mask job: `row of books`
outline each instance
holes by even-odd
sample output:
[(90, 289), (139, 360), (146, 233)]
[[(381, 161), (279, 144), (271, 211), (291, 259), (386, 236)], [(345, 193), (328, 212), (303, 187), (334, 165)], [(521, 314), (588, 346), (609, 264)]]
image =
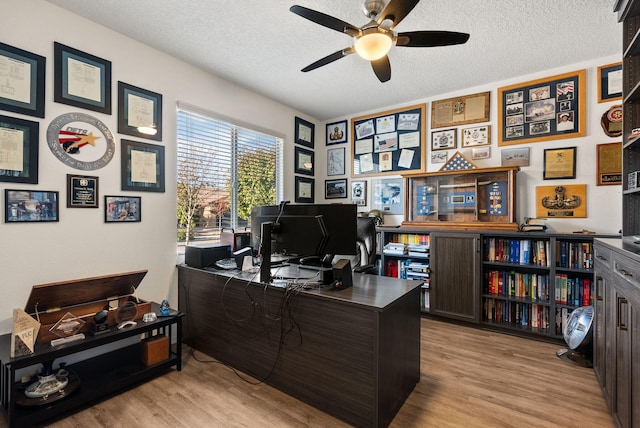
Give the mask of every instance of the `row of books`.
[(556, 309), (556, 320), (555, 325), (556, 323), (555, 335), (562, 335), (568, 323), (568, 318), (572, 310), (568, 308), (564, 307), (565, 308), (560, 308)]
[(550, 279), (548, 275), (544, 275), (529, 273), (524, 273), (509, 271), (490, 270), (485, 273), (484, 290), (485, 294), (523, 298), (530, 298), (534, 300), (545, 301), (549, 300)]
[(549, 329), (549, 306), (502, 300), (488, 298), (484, 300), (483, 311), (483, 317), (484, 321), (503, 323), (526, 327), (541, 329)]
[(422, 280), (423, 285), (429, 286), (430, 282), (430, 266), (422, 260), (404, 259), (400, 260), (387, 260), (386, 263), (385, 276), (394, 277), (404, 279)]
[(395, 243), (410, 244), (417, 244), (429, 246), (430, 242), (430, 234), (417, 234), (399, 233), (391, 235), (390, 241)]
[(580, 242), (558, 241), (556, 244), (556, 266), (559, 267), (577, 269), (593, 269), (593, 246), (591, 242)]
[(592, 282), (590, 278), (574, 278), (570, 277), (566, 274), (556, 274), (555, 283), (555, 303), (577, 306), (586, 306), (591, 304), (591, 292)]
[(421, 291), (421, 306), (422, 310), (428, 311), (430, 307), (430, 302), (429, 289), (424, 287)]
[(486, 261), (492, 262), (518, 264), (524, 265), (550, 266), (548, 258), (549, 254), (549, 240), (521, 239), (493, 238), (486, 238), (485, 243), (485, 252), (487, 259)]
[(391, 242), (386, 244), (383, 248), (383, 252), (385, 255), (406, 256), (426, 258), (430, 257), (429, 256), (429, 246), (424, 244), (411, 244), (395, 243)]

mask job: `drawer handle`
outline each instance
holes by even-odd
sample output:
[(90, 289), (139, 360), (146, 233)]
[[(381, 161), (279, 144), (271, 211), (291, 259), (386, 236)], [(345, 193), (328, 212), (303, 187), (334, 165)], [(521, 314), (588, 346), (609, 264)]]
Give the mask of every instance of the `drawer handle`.
[(629, 272), (624, 269), (618, 269), (618, 270), (623, 276), (628, 277), (633, 277), (633, 274)]
[(603, 278), (601, 277), (597, 277), (596, 280), (596, 300), (601, 301), (603, 300), (602, 293), (602, 286)]
[[(627, 308), (628, 301), (624, 298), (618, 298), (617, 305), (617, 326), (619, 330), (625, 331), (628, 329), (627, 322), (627, 317), (628, 313)], [(624, 305), (624, 312), (622, 306)]]
[(607, 258), (603, 256), (599, 255), (597, 255), (596, 258), (603, 261), (607, 261)]

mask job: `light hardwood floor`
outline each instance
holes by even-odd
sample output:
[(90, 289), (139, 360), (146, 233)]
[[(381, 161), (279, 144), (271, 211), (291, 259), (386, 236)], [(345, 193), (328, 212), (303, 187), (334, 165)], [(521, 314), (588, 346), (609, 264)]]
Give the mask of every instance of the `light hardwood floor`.
[[(466, 427), (592, 427), (605, 428), (614, 427), (593, 371), (559, 359), (554, 353), (561, 346), (422, 318), (421, 380), (392, 423), (391, 427)], [(209, 363), (210, 358), (198, 351), (192, 356), (187, 347), (182, 372), (175, 371), (50, 425), (55, 428), (82, 427), (261, 427), (344, 427), (348, 425), (264, 384), (254, 385), (243, 380), (229, 368), (217, 363)]]

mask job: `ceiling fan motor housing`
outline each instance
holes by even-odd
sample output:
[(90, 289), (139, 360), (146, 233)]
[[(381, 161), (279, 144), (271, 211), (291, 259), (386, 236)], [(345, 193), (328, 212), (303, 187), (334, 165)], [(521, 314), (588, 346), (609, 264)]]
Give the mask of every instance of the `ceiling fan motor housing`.
[(384, 9), (386, 5), (384, 0), (365, 0), (363, 4), (363, 8), (362, 9), (364, 13), (369, 19), (373, 19), (379, 16)]

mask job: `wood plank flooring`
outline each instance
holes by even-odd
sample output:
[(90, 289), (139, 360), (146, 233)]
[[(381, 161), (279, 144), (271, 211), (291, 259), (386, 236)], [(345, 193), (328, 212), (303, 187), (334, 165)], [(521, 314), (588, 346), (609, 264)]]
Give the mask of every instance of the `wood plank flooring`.
[[(422, 318), (421, 380), (391, 424), (394, 428), (417, 427), (554, 427), (607, 428), (614, 427), (592, 369), (583, 368), (555, 357), (557, 345)], [(218, 363), (209, 363), (210, 358), (196, 351), (193, 356), (187, 349), (182, 371), (170, 373), (50, 425), (56, 428), (135, 426), (144, 427), (347, 427), (348, 425), (265, 384), (253, 385), (254, 380)]]

